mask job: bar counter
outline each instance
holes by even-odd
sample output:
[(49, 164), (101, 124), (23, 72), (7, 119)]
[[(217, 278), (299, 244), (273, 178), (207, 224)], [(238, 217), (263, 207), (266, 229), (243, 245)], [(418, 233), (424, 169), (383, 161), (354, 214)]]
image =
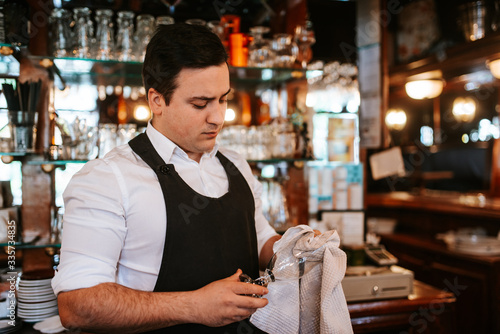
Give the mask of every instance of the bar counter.
[(461, 229), (482, 229), (488, 236), (496, 237), (500, 229), (500, 200), (479, 194), (459, 194), (455, 193), (426, 191), (422, 194), (413, 194), (397, 192), (384, 194), (369, 194), (366, 198), (366, 218), (390, 218), (397, 221), (394, 233), (381, 234), (381, 243), (399, 259), (398, 265), (413, 271), (416, 279), (441, 289), (446, 289), (455, 293), (457, 299), (456, 303), (457, 333), (462, 334), (476, 333), (480, 334), (500, 333), (500, 263), (500, 254), (486, 252), (473, 254), (474, 249), (469, 252), (449, 249), (445, 242), (436, 238), (438, 234)]
[[(404, 298), (380, 300), (353, 302), (348, 303), (348, 307), (351, 317), (354, 333), (371, 333), (383, 331), (400, 331), (405, 330), (411, 332), (416, 329), (418, 333), (455, 333), (454, 310), (455, 298), (452, 293), (437, 289), (422, 282), (414, 281), (413, 292), (408, 298)], [(39, 334), (40, 332), (32, 328), (31, 324), (23, 323), (23, 327), (16, 333), (23, 334)], [(65, 333), (78, 333), (76, 332), (62, 332)]]

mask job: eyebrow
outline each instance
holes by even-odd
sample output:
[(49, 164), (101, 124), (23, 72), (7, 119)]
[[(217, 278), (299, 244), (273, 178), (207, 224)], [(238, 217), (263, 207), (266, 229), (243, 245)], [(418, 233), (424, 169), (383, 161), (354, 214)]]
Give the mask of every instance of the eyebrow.
[[(190, 102), (196, 100), (208, 101), (212, 101), (216, 99), (216, 97), (197, 96), (196, 96), (194, 97), (189, 98), (189, 99)], [(222, 95), (221, 98), (227, 96), (231, 91), (231, 87), (227, 92)]]

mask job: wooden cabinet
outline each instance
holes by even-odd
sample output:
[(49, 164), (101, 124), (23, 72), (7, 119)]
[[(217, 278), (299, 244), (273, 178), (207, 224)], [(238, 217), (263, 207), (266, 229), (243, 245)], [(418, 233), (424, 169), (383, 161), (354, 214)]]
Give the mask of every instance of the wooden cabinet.
[(416, 279), (422, 281), (445, 291), (452, 292), (456, 298), (456, 317), (457, 333), (500, 333), (500, 256), (473, 255), (463, 254), (449, 250), (445, 243), (435, 238), (435, 234), (466, 227), (483, 227), (491, 237), (498, 233), (500, 226), (499, 221), (500, 217), (499, 200), (491, 199), (473, 204), (470, 197), (467, 202), (466, 196), (420, 196), (401, 193), (367, 195), (367, 217), (385, 217), (396, 218), (398, 222), (395, 233), (382, 235), (381, 243), (399, 259), (399, 265), (413, 271)]
[[(415, 236), (400, 234), (384, 235), (381, 242), (386, 246), (388, 250), (397, 256), (399, 260), (398, 264), (415, 272), (415, 278), (445, 291), (452, 292), (456, 298), (456, 311), (457, 333), (482, 333), (487, 334), (500, 332), (500, 320), (498, 316), (500, 312), (500, 257), (481, 257), (464, 255), (448, 251), (444, 245), (433, 240), (423, 239)], [(436, 313), (441, 309), (441, 305), (435, 305)]]

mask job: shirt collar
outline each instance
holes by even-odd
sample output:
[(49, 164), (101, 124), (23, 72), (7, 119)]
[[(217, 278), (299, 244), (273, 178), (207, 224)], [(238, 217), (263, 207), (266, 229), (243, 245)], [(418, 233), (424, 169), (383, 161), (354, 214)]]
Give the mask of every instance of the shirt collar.
[[(191, 160), (188, 156), (186, 152), (152, 126), (151, 121), (149, 121), (146, 129), (146, 133), (151, 142), (156, 150), (160, 156), (166, 163), (170, 163), (173, 155), (179, 156), (186, 160)], [(204, 153), (202, 158), (213, 158), (216, 154), (218, 150), (218, 144), (215, 144), (211, 152)]]

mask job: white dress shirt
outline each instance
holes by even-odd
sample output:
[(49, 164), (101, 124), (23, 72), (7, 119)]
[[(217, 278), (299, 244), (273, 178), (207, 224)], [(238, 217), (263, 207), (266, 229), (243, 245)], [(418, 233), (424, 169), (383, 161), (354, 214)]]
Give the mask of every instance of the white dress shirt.
[[(158, 275), (164, 248), (167, 221), (164, 197), (155, 173), (127, 144), (118, 147), (109, 152), (104, 158), (90, 161), (72, 178), (63, 195), (65, 204), (63, 239), (61, 250), (60, 264), (52, 282), (55, 293), (94, 286), (106, 282), (114, 282), (135, 289), (146, 291), (153, 291)], [(228, 192), (228, 180), (224, 169), (216, 156), (217, 149), (234, 163), (246, 180), (253, 194), (255, 203), (255, 223), (259, 253), (266, 240), (277, 234), (263, 215), (261, 200), (262, 186), (254, 176), (247, 162), (235, 152), (215, 146), (211, 153), (204, 153), (199, 163), (189, 158), (185, 152), (148, 124), (146, 132), (154, 147), (165, 162), (174, 164), (176, 171), (192, 189), (205, 196), (217, 198)]]

